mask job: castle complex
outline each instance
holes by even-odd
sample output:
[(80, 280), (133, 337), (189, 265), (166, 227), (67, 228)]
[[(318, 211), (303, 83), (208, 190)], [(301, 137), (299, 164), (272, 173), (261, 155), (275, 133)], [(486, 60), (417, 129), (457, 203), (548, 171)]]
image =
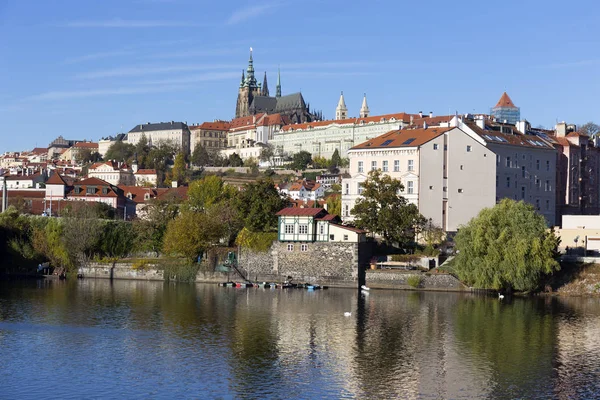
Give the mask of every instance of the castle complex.
[(319, 119), (317, 114), (311, 113), (310, 106), (306, 104), (302, 95), (300, 92), (282, 96), (281, 91), (281, 84), (280, 73), (278, 70), (278, 76), (275, 97), (270, 96), (267, 81), (267, 75), (265, 71), (262, 85), (256, 78), (253, 64), (252, 49), (251, 50), (246, 73), (243, 71), (238, 93), (236, 108), (235, 118), (240, 118), (263, 113), (272, 114), (279, 114), (288, 118), (293, 123), (302, 123), (311, 122)]

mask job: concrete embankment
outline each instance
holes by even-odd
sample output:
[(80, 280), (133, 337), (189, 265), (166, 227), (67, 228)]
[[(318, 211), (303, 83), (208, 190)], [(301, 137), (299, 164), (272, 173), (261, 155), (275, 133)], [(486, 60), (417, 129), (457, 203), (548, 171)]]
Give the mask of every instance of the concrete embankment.
[[(366, 283), (371, 288), (415, 290), (458, 291), (468, 291), (471, 290), (453, 276), (448, 274), (438, 273), (426, 273), (410, 271), (404, 271), (381, 269), (376, 270), (366, 270)], [(412, 281), (413, 286), (409, 284), (409, 280)]]

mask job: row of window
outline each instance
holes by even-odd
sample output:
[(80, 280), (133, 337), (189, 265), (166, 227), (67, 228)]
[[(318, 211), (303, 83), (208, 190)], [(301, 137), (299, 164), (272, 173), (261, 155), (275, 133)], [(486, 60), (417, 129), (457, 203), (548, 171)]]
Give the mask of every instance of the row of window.
[[(545, 192), (552, 192), (550, 180), (546, 180), (545, 182), (544, 189)], [(535, 178), (534, 185), (539, 189), (537, 190), (541, 189), (541, 181), (539, 178)], [(506, 177), (506, 187), (509, 188), (511, 187), (511, 177)], [(498, 187), (499, 179), (498, 175), (497, 177), (496, 175), (496, 187)], [(517, 179), (515, 179), (514, 182), (514, 186), (516, 189), (517, 185)], [(522, 186), (523, 189), (526, 186)]]
[[(300, 249), (303, 253), (304, 252), (308, 251), (308, 245), (306, 244), (302, 244), (300, 245)], [(291, 252), (292, 251), (294, 251), (294, 244), (288, 244), (287, 246), (287, 250)]]
[[(299, 224), (298, 227), (298, 234), (308, 234), (308, 224)], [(285, 234), (293, 234), (295, 233), (294, 224), (285, 224)], [(323, 231), (324, 227), (322, 225), (321, 227), (321, 231)], [(320, 233), (323, 234), (323, 232)]]
[[(393, 172), (400, 172), (400, 160), (394, 160), (393, 168)], [(382, 168), (381, 168), (383, 172), (389, 172), (389, 163), (387, 159), (382, 162)], [(414, 160), (410, 159), (407, 163), (407, 171), (414, 171)], [(364, 161), (358, 161), (358, 172), (360, 173), (364, 172)], [(371, 161), (371, 170), (375, 170), (379, 167), (377, 161)]]
[[(508, 155), (505, 159), (505, 167), (508, 168), (517, 168), (519, 167), (518, 162), (518, 154), (515, 154), (515, 158), (513, 159), (509, 156)], [(536, 170), (540, 170), (541, 168), (541, 160), (537, 159), (535, 165), (536, 163)], [(546, 159), (545, 166), (546, 171), (550, 171), (550, 161)], [(497, 165), (500, 165), (500, 161), (501, 159), (500, 155), (497, 155), (496, 162), (497, 160)], [(521, 167), (524, 172), (525, 166), (522, 165)], [(525, 160), (526, 158), (524, 153), (522, 159)], [(532, 156), (530, 156), (530, 159), (532, 159)], [(530, 162), (530, 166), (532, 165)]]

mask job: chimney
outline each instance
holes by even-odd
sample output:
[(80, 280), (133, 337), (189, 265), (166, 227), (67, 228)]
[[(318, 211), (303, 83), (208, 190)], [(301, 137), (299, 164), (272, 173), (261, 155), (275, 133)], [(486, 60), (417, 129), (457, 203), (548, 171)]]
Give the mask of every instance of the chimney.
[(172, 181), (172, 188), (177, 188), (178, 186), (178, 182), (176, 181)]
[(423, 129), (427, 129), (428, 127), (427, 123), (425, 120), (423, 123)]
[(430, 111), (429, 116), (431, 119), (433, 117), (433, 113), (434, 112)]
[(558, 137), (565, 137), (567, 133), (567, 126), (565, 122), (564, 121), (557, 124), (555, 128), (557, 138)]
[(422, 111), (418, 111), (420, 112), (418, 113), (420, 118), (424, 117), (423, 116), (423, 112)]

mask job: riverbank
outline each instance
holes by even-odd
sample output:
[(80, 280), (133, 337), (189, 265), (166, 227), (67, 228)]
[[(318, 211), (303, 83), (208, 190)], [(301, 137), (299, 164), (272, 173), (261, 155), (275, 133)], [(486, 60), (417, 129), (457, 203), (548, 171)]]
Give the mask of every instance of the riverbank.
[(566, 262), (561, 264), (561, 271), (556, 274), (548, 286), (546, 292), (549, 292), (551, 288), (553, 293), (560, 296), (600, 296), (600, 264), (586, 263)]

